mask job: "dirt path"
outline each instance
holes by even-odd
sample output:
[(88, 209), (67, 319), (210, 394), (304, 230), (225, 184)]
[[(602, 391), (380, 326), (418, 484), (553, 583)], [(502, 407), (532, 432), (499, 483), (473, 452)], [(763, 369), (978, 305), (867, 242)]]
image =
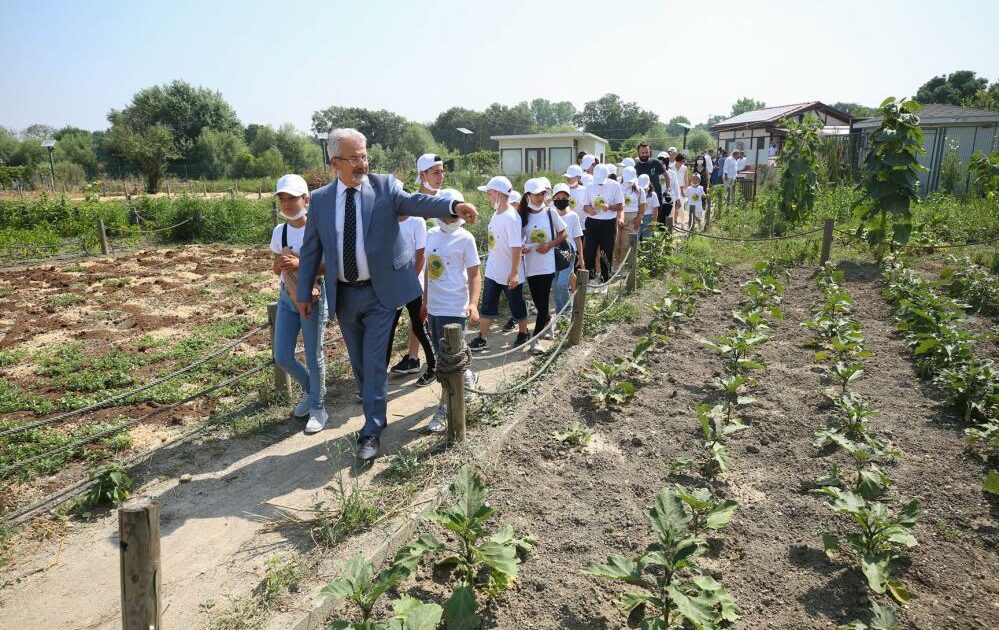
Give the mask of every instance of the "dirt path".
[[(579, 574), (581, 568), (610, 554), (633, 554), (652, 540), (646, 514), (655, 493), (665, 484), (666, 468), (679, 457), (704, 458), (693, 405), (709, 399), (708, 384), (719, 364), (695, 339), (724, 331), (746, 275), (727, 275), (722, 295), (702, 300), (694, 326), (683, 329), (652, 370), (656, 376), (622, 412), (590, 411), (579, 393), (581, 376), (562, 370), (532, 407), (551, 411), (530, 415), (515, 432), (498, 462), (488, 467), (493, 501), (502, 511), (501, 520), (540, 538), (539, 548), (522, 567), (522, 584), (491, 607), (488, 628), (624, 628), (624, 618), (613, 602), (623, 589)], [(827, 471), (832, 460), (812, 447), (813, 433), (830, 412), (820, 372), (803, 343), (810, 335), (800, 326), (816, 293), (809, 269), (793, 272), (785, 298), (785, 319), (774, 323), (770, 341), (762, 348), (769, 366), (755, 394), (759, 400), (749, 415), (753, 428), (734, 437), (731, 469), (715, 489), (741, 502), (732, 526), (714, 538), (704, 565), (728, 587), (743, 610), (740, 628), (818, 628), (868, 618), (865, 586), (858, 572), (824, 558), (819, 534), (839, 522), (820, 498), (808, 492), (809, 484)], [(914, 496), (920, 498), (925, 511), (915, 533), (920, 542), (897, 567), (913, 594), (910, 608), (902, 614), (906, 627), (943, 629), (988, 628), (999, 624), (999, 560), (996, 553), (996, 512), (979, 489), (981, 468), (964, 456), (959, 432), (936, 422), (948, 415), (932, 390), (915, 379), (905, 344), (893, 336), (888, 310), (878, 294), (879, 282), (870, 267), (848, 267), (848, 283), (869, 348), (874, 354), (857, 389), (882, 411), (873, 427), (903, 453), (901, 462), (888, 471), (895, 483), (885, 500), (894, 507)], [(553, 447), (549, 434), (582, 420), (595, 432), (594, 442), (581, 453)], [(633, 347), (638, 331), (621, 329), (600, 343), (607, 358)], [(706, 485), (693, 471), (690, 476), (673, 479), (695, 487)]]

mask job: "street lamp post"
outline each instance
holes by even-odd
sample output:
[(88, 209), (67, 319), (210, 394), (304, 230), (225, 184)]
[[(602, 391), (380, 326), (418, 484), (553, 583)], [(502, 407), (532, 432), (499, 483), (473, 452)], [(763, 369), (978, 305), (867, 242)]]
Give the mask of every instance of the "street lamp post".
[(472, 134), (475, 133), (471, 130), (463, 127), (457, 127), (457, 132), (458, 131), (464, 135), (466, 170), (468, 170), (468, 143)]
[(55, 192), (55, 180), (54, 165), (53, 152), (56, 140), (50, 138), (44, 141), (41, 145), (48, 150), (50, 164), (51, 182), (52, 191)]
[(322, 133), (317, 133), (316, 138), (320, 145), (323, 156), (323, 164), (324, 172), (328, 171), (329, 167), (329, 159), (327, 142), (329, 135), (327, 131)]
[(687, 136), (691, 128), (691, 125), (683, 122), (679, 122), (676, 124), (684, 129), (683, 142), (682, 148), (686, 151), (687, 145)]

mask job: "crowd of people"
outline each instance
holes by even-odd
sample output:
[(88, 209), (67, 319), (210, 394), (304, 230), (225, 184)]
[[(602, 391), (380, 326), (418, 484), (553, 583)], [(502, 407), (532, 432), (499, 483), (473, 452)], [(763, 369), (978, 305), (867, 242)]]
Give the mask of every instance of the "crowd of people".
[[(552, 338), (552, 315), (570, 312), (577, 268), (589, 270), (590, 292), (603, 293), (614, 269), (623, 262), (633, 235), (645, 239), (655, 223), (688, 230), (703, 228), (712, 186), (720, 184), (730, 190), (746, 163), (740, 152), (711, 151), (688, 158), (672, 146), (653, 159), (650, 145), (643, 142), (636, 147), (636, 155), (611, 164), (581, 152), (555, 185), (546, 177), (529, 178), (518, 192), (508, 178), (499, 174), (477, 189), (485, 194), (493, 212), (487, 227), (487, 251), (480, 257), (474, 237), (464, 226), (475, 222), (479, 211), (457, 190), (444, 187), (445, 165), (440, 155), (424, 154), (417, 159), (416, 193), (407, 193), (393, 176), (368, 174), (366, 138), (354, 129), (339, 129), (330, 134), (328, 147), (336, 180), (311, 193), (300, 175), (288, 174), (278, 181), (275, 193), (283, 222), (272, 231), (273, 270), (281, 282), (274, 339), (274, 359), (299, 385), (304, 393), (291, 412), (306, 421), (305, 433), (321, 432), (329, 418), (323, 403), (325, 380), (323, 334), (329, 317), (336, 316), (349, 354), (366, 422), (358, 437), (358, 457), (367, 463), (379, 454), (379, 435), (387, 424), (387, 374), (417, 375), (416, 386), (430, 386), (434, 381), (445, 325), (477, 326), (478, 332), (468, 345), (474, 353), (490, 349), (490, 332), (503, 296), (511, 316), (501, 328), (518, 331), (510, 344), (515, 348), (529, 343), (530, 353), (545, 354), (543, 340)], [(407, 351), (390, 369), (392, 342), (404, 309), (409, 319)], [(426, 428), (432, 432), (444, 431), (446, 424), (444, 393)], [(295, 348), (299, 334), (304, 339), (305, 363), (296, 359)], [(465, 370), (466, 385), (476, 384), (474, 371)]]

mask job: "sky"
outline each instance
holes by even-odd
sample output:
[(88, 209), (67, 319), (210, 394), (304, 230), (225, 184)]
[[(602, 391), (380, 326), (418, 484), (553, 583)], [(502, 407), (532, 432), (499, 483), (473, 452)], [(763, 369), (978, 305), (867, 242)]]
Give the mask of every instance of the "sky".
[(104, 130), (109, 109), (124, 109), (137, 90), (178, 79), (220, 91), (245, 124), (291, 124), (308, 131), (312, 112), (334, 105), (390, 110), (421, 123), (454, 105), (480, 110), (495, 102), (511, 105), (537, 97), (574, 102), (575, 107), (613, 92), (666, 120), (681, 114), (696, 123), (729, 111), (736, 99), (749, 96), (772, 106), (814, 100), (856, 102), (874, 107), (887, 96), (910, 96), (930, 77), (968, 68), (993, 81), (999, 80), (999, 1), (845, 0), (829, 3), (783, 0), (728, 0), (616, 2), (605, 0), (462, 0), (266, 1), (192, 0), (101, 1), (3, 0), (0, 9), (0, 125), (18, 130), (34, 123)]

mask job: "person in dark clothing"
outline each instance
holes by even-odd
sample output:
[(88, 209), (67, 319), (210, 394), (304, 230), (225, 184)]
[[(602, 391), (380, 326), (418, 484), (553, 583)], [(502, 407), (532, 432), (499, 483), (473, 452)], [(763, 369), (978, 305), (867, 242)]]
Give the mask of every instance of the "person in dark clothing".
[(666, 167), (658, 160), (652, 158), (650, 146), (645, 141), (637, 145), (638, 160), (635, 165), (637, 175), (647, 174), (655, 192), (660, 200), (662, 199), (661, 177), (664, 175)]

